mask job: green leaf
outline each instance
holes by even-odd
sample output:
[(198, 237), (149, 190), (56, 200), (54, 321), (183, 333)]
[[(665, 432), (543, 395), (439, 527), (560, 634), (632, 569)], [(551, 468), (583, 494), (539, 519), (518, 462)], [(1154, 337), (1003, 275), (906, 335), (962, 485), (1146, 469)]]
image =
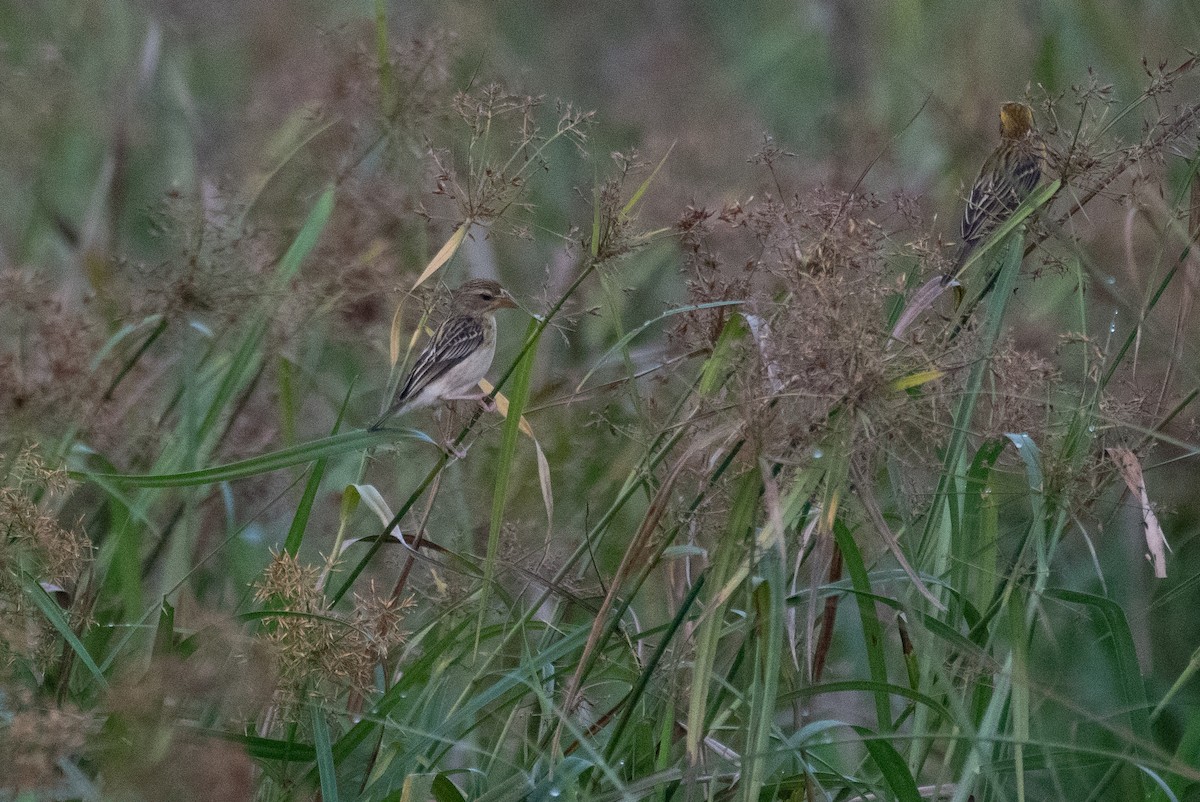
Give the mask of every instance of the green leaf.
[[(838, 546), (842, 553), (847, 571), (857, 592), (855, 596), (859, 612), (869, 669), (872, 680), (881, 687), (888, 685), (883, 633), (876, 611), (874, 602), (870, 599), (871, 589), (870, 582), (863, 559), (851, 532), (840, 519), (834, 519), (833, 532)], [(878, 727), (881, 732), (890, 732), (892, 728), (890, 695), (880, 690), (875, 692), (875, 702)]]
[[(285, 540), (284, 551), (294, 557), (299, 551), (314, 502), (326, 469), (328, 457), (321, 457), (315, 461)], [(336, 436), (345, 416), (354, 386), (354, 381), (350, 383), (332, 428), (331, 437)]]
[(333, 210), (335, 201), (335, 188), (330, 184), (319, 198), (279, 264), (276, 275), (278, 282), (287, 282), (295, 277), (304, 261), (315, 247), (326, 225)]
[(511, 474), (520, 432), (521, 417), (528, 401), (537, 347), (536, 343), (540, 340), (540, 328), (537, 320), (531, 320), (525, 339), (536, 338), (532, 346), (525, 349), (513, 372), (508, 409), (503, 427), (500, 449), (493, 467), (495, 476), (494, 491), (483, 580), (479, 605), (479, 615), (476, 633), (476, 644), (482, 630), (488, 606), (488, 601), (495, 574), (500, 535), (507, 498), (509, 478)]
[[(1024, 236), (1019, 232), (1011, 236), (1004, 256), (979, 339), (977, 356), (955, 413), (951, 437), (944, 453), (938, 483), (919, 543), (917, 570), (938, 574), (950, 569), (952, 587), (966, 587), (963, 575), (967, 567), (953, 560), (952, 555), (970, 547), (954, 540), (971, 536), (963, 528), (958, 494), (959, 470), (965, 459), (974, 411), (999, 333), (1005, 310), (1022, 261)], [(944, 526), (949, 523), (950, 541), (944, 537)]]
[(323, 710), (318, 705), (312, 704), (310, 708), (314, 740), (314, 746), (323, 802), (338, 802), (339, 798), (336, 777), (335, 764), (332, 752), (330, 734)]
[(855, 728), (863, 737), (862, 741), (873, 761), (879, 769), (885, 782), (900, 802), (922, 802), (922, 796), (910, 771), (904, 760), (889, 742), (875, 736), (868, 731)]
[(27, 573), (22, 571), (21, 576), (22, 586), (25, 592), (63, 638), (78, 658), (102, 688), (107, 686), (107, 681), (99, 667), (71, 627), (58, 603), (49, 595), (38, 581)]
[(1110, 655), (1109, 663), (1115, 670), (1120, 686), (1121, 698), (1118, 709), (1127, 711), (1133, 736), (1132, 748), (1139, 753), (1141, 745), (1154, 743), (1149, 724), (1149, 706), (1138, 662), (1132, 633), (1123, 609), (1114, 601), (1097, 595), (1059, 588), (1049, 588), (1045, 593), (1049, 597), (1090, 608), (1095, 615), (1096, 621), (1105, 631), (1106, 636), (1099, 643)]
[(710, 395), (723, 384), (732, 369), (735, 343), (749, 334), (749, 328), (741, 315), (733, 315), (727, 320), (709, 357), (705, 363), (697, 392), (702, 396)]
[(437, 443), (424, 433), (416, 430), (383, 429), (378, 431), (357, 430), (300, 444), (263, 455), (211, 468), (168, 474), (117, 474), (77, 470), (68, 472), (74, 479), (104, 481), (120, 485), (156, 488), (201, 485), (235, 480), (267, 473), (300, 464), (356, 451), (395, 440), (399, 437), (416, 440), (437, 447)]
[(462, 794), (457, 787), (447, 776), (445, 772), (439, 772), (432, 782), (431, 791), (436, 802), (466, 802), (466, 798)]

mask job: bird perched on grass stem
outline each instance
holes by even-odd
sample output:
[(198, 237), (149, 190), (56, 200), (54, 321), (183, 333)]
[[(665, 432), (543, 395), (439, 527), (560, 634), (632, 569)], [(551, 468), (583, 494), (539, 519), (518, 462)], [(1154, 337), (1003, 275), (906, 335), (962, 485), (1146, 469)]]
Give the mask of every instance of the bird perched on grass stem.
[(417, 358), (395, 394), (385, 413), (369, 429), (375, 431), (390, 417), (447, 400), (483, 400), (486, 395), (477, 388), (493, 361), (496, 339), (495, 311), (505, 308), (516, 308), (517, 304), (503, 287), (492, 280), (472, 280), (464, 283), (453, 292), (450, 302), (450, 315), (438, 328), (432, 339)]
[(1032, 109), (1024, 103), (1009, 102), (1002, 105), (999, 113), (1001, 143), (985, 161), (971, 189), (962, 218), (961, 231), (962, 242), (953, 267), (943, 278), (943, 286), (955, 278), (975, 249), (1003, 223), (1031, 193), (1041, 179), (1044, 156), (1044, 143), (1035, 128)]

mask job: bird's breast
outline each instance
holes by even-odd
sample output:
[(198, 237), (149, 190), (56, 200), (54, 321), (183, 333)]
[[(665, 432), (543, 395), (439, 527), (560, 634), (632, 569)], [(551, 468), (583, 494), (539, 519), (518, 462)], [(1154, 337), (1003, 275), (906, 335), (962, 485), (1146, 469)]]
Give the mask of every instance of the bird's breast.
[(461, 384), (458, 390), (467, 391), (473, 388), (485, 375), (490, 367), (494, 357), (496, 341), (495, 326), (484, 326), (484, 340), (478, 348), (464, 359), (455, 371), (455, 375), (461, 378)]

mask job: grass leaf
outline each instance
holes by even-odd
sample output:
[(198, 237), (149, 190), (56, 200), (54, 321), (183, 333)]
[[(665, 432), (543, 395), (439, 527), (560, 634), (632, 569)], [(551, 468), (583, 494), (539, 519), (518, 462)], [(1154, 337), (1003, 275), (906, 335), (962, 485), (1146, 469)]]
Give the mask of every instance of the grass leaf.
[(323, 802), (338, 802), (339, 798), (334, 757), (332, 753), (330, 735), (324, 712), (317, 704), (310, 704), (310, 710), (314, 741), (314, 748)]

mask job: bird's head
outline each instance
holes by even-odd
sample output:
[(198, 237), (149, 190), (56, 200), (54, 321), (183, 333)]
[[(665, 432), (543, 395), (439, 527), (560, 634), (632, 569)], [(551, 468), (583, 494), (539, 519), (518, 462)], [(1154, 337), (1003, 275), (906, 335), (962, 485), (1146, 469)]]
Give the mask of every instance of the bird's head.
[(454, 291), (452, 298), (452, 308), (459, 313), (468, 314), (480, 314), (494, 311), (504, 308), (517, 308), (517, 304), (506, 290), (495, 281), (483, 279), (466, 281)]
[(1001, 137), (1005, 139), (1018, 139), (1024, 137), (1033, 130), (1034, 122), (1032, 108), (1026, 104), (1017, 102), (1009, 102), (1002, 105), (999, 113)]

